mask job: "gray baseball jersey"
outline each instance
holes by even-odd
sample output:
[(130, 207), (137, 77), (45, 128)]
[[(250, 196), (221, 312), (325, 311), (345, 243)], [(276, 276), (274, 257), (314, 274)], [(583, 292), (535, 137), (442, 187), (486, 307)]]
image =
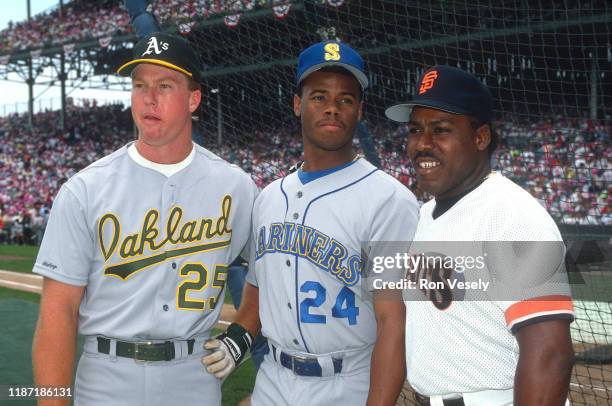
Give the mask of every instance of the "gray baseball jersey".
[(196, 157), (188, 167), (170, 177), (136, 164), (128, 155), (125, 147), (89, 166), (64, 184), (56, 199), (33, 272), (65, 283), (87, 287), (79, 312), (79, 333), (85, 335), (99, 335), (128, 340), (188, 338), (207, 331), (217, 322), (224, 293), (223, 289), (227, 267), (240, 253), (248, 239), (252, 203), (256, 194), (256, 187), (248, 175), (201, 147), (196, 146)]
[[(276, 181), (263, 190), (254, 204), (251, 255), (248, 282), (259, 287), (259, 307), (263, 333), (275, 347), (280, 347), (284, 352), (309, 356), (328, 355), (344, 359), (342, 374), (365, 368), (368, 373), (372, 347), (376, 339), (376, 320), (372, 302), (364, 297), (361, 286), (361, 244), (370, 241), (409, 241), (415, 233), (418, 216), (418, 204), (411, 192), (392, 177), (377, 169), (364, 159), (358, 159), (349, 165), (305, 183), (297, 171)], [(257, 395), (261, 391), (266, 373), (259, 373), (253, 401), (271, 402), (270, 398)], [(363, 390), (367, 396), (367, 386), (347, 388), (360, 394), (353, 404), (364, 403)]]
[(224, 161), (202, 147), (196, 146), (193, 160), (185, 168), (168, 177), (157, 171), (140, 165), (130, 157), (126, 146), (94, 163), (67, 181), (57, 195), (33, 272), (64, 283), (86, 287), (79, 311), (78, 327), (80, 334), (87, 336), (104, 336), (125, 341), (180, 340), (205, 337), (218, 320), (223, 300), (227, 268), (246, 245), (249, 235), (252, 207), (257, 191), (255, 184), (241, 169)]

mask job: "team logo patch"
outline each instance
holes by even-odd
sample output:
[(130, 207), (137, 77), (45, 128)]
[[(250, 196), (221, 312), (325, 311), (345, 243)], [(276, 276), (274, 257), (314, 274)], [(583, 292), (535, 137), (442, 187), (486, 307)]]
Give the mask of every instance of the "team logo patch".
[(158, 55), (162, 53), (164, 51), (168, 49), (168, 43), (160, 41), (159, 44), (156, 37), (151, 37), (147, 45), (147, 49), (146, 50), (142, 55), (143, 56), (154, 53)]
[(340, 53), (340, 49), (339, 44), (335, 43), (329, 43), (324, 46), (324, 50), (325, 52), (324, 57), (325, 61), (339, 61), (341, 58)]
[(436, 80), (438, 76), (438, 72), (434, 70), (429, 72), (423, 77), (420, 88), (419, 89), (419, 94), (422, 94), (426, 92), (433, 87)]

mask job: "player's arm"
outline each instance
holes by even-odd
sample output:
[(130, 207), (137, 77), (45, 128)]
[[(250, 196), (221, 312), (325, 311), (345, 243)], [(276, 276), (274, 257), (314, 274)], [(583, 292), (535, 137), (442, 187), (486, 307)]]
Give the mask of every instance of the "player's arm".
[(367, 406), (382, 405), (395, 405), (406, 376), (405, 353), (405, 307), (400, 291), (376, 291), (374, 295), (374, 308), (377, 324), (377, 337), (372, 356), (369, 393), (367, 402)]
[(259, 288), (247, 282), (244, 287), (241, 305), (236, 315), (234, 322), (244, 327), (251, 335), (255, 336), (259, 333), (261, 326), (259, 315)]
[[(75, 361), (78, 311), (85, 288), (62, 283), (48, 278), (44, 278), (42, 295), (39, 316), (33, 340), (33, 366), (34, 378), (36, 385), (52, 385), (66, 387), (71, 386)], [(55, 400), (38, 400), (38, 406), (69, 405), (69, 399), (57, 399)]]
[(213, 374), (218, 378), (222, 379), (228, 376), (242, 360), (252, 345), (255, 336), (258, 334), (261, 327), (259, 316), (259, 292), (257, 287), (247, 282), (244, 287), (241, 304), (234, 321), (225, 332), (214, 339), (209, 340), (204, 343), (204, 348), (211, 352), (202, 358), (202, 362), (206, 368), (208, 372)]
[(574, 363), (574, 355), (569, 328), (570, 320), (564, 319), (543, 321), (522, 327), (515, 334), (519, 347), (519, 359), (515, 377), (514, 394), (514, 404), (518, 406), (533, 405), (549, 406), (564, 405), (567, 397), (572, 368)]
[[(250, 267), (244, 285), (241, 303), (233, 323), (228, 328), (225, 332), (215, 338), (204, 342), (204, 349), (210, 353), (202, 358), (202, 362), (208, 372), (220, 379), (227, 377), (244, 358), (252, 345), (255, 337), (261, 328), (259, 316), (259, 292), (253, 267), (255, 263), (255, 239), (252, 234), (242, 252), (242, 258), (249, 258)], [(257, 188), (251, 180), (254, 195), (257, 195)]]

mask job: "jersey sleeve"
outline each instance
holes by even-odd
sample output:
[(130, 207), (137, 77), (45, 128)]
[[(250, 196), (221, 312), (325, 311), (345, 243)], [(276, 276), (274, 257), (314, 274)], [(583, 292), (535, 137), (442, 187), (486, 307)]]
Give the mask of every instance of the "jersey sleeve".
[(542, 296), (515, 302), (507, 302), (510, 304), (505, 308), (504, 315), (508, 329), (514, 334), (522, 327), (544, 321), (559, 319), (563, 319), (574, 320), (574, 312), (572, 299), (570, 295), (561, 295), (554, 295)]
[(41, 275), (70, 285), (87, 286), (89, 272), (93, 256), (93, 237), (88, 227), (87, 215), (84, 207), (76, 196), (65, 184), (60, 190), (54, 201), (42, 242), (34, 267), (33, 272)]
[(516, 216), (514, 221), (508, 225), (504, 233), (503, 241), (486, 243), (487, 265), (497, 285), (495, 291), (498, 299), (498, 304), (503, 311), (507, 327), (513, 334), (522, 327), (544, 321), (556, 319), (566, 319), (573, 320), (574, 316), (573, 302), (565, 265), (566, 250), (560, 234), (551, 218), (528, 216), (521, 218)]
[(251, 234), (252, 212), (254, 202), (259, 192), (258, 188), (249, 176), (245, 174), (246, 180), (243, 190), (245, 191), (243, 196), (240, 196), (241, 201), (239, 203), (240, 208), (236, 215), (234, 222), (232, 240), (232, 261), (239, 256), (246, 259), (249, 259), (249, 246), (248, 242)]
[(411, 241), (415, 234), (419, 216), (419, 208), (415, 197), (408, 191), (403, 191), (395, 190), (393, 194), (383, 203), (374, 216), (371, 230), (370, 241)]
[[(390, 283), (400, 282), (405, 276), (405, 269), (395, 261), (390, 261), (394, 264), (389, 266), (387, 261), (408, 252), (417, 227), (419, 210), (417, 201), (410, 192), (396, 189), (375, 211), (369, 232), (368, 241), (364, 242), (363, 252), (366, 256), (363, 274), (368, 291), (380, 290), (381, 282)], [(381, 269), (382, 263), (386, 265)]]
[(246, 281), (250, 284), (254, 286), (258, 286), (255, 270), (255, 255), (256, 251), (255, 244), (255, 238), (251, 232), (251, 237), (248, 244), (249, 248), (249, 264), (248, 271), (246, 277)]
[[(254, 286), (258, 286), (255, 271), (255, 267), (256, 249), (255, 245), (256, 239), (255, 233), (256, 219), (255, 220), (256, 212), (256, 203), (254, 203), (251, 217), (250, 226), (249, 238), (244, 250), (244, 254), (243, 258), (248, 258), (248, 271), (245, 280), (250, 284)], [(258, 189), (257, 196), (259, 196), (260, 191)]]

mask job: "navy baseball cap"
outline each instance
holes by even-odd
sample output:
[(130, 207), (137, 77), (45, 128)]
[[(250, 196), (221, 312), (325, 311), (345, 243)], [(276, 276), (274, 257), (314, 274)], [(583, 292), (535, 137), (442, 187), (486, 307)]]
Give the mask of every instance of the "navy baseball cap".
[(409, 122), (413, 106), (423, 106), (455, 114), (468, 115), (476, 117), (484, 123), (489, 123), (494, 119), (493, 104), (493, 98), (489, 90), (481, 81), (471, 74), (458, 68), (445, 65), (437, 65), (427, 70), (420, 78), (417, 83), (417, 93), (409, 102), (392, 106), (384, 112), (389, 119), (399, 122)]
[(350, 72), (357, 80), (364, 91), (368, 85), (368, 79), (364, 71), (364, 62), (361, 56), (355, 50), (339, 41), (325, 41), (313, 45), (307, 48), (299, 54), (296, 78), (296, 86), (299, 86), (302, 81), (309, 75), (314, 72), (328, 66), (338, 66), (343, 68)]
[(120, 67), (116, 72), (122, 76), (130, 76), (132, 72), (139, 63), (147, 63), (154, 64), (178, 71), (192, 78), (199, 84), (202, 80), (198, 62), (199, 58), (187, 40), (177, 36), (164, 33), (156, 32), (143, 37), (135, 46), (133, 50), (133, 59)]

